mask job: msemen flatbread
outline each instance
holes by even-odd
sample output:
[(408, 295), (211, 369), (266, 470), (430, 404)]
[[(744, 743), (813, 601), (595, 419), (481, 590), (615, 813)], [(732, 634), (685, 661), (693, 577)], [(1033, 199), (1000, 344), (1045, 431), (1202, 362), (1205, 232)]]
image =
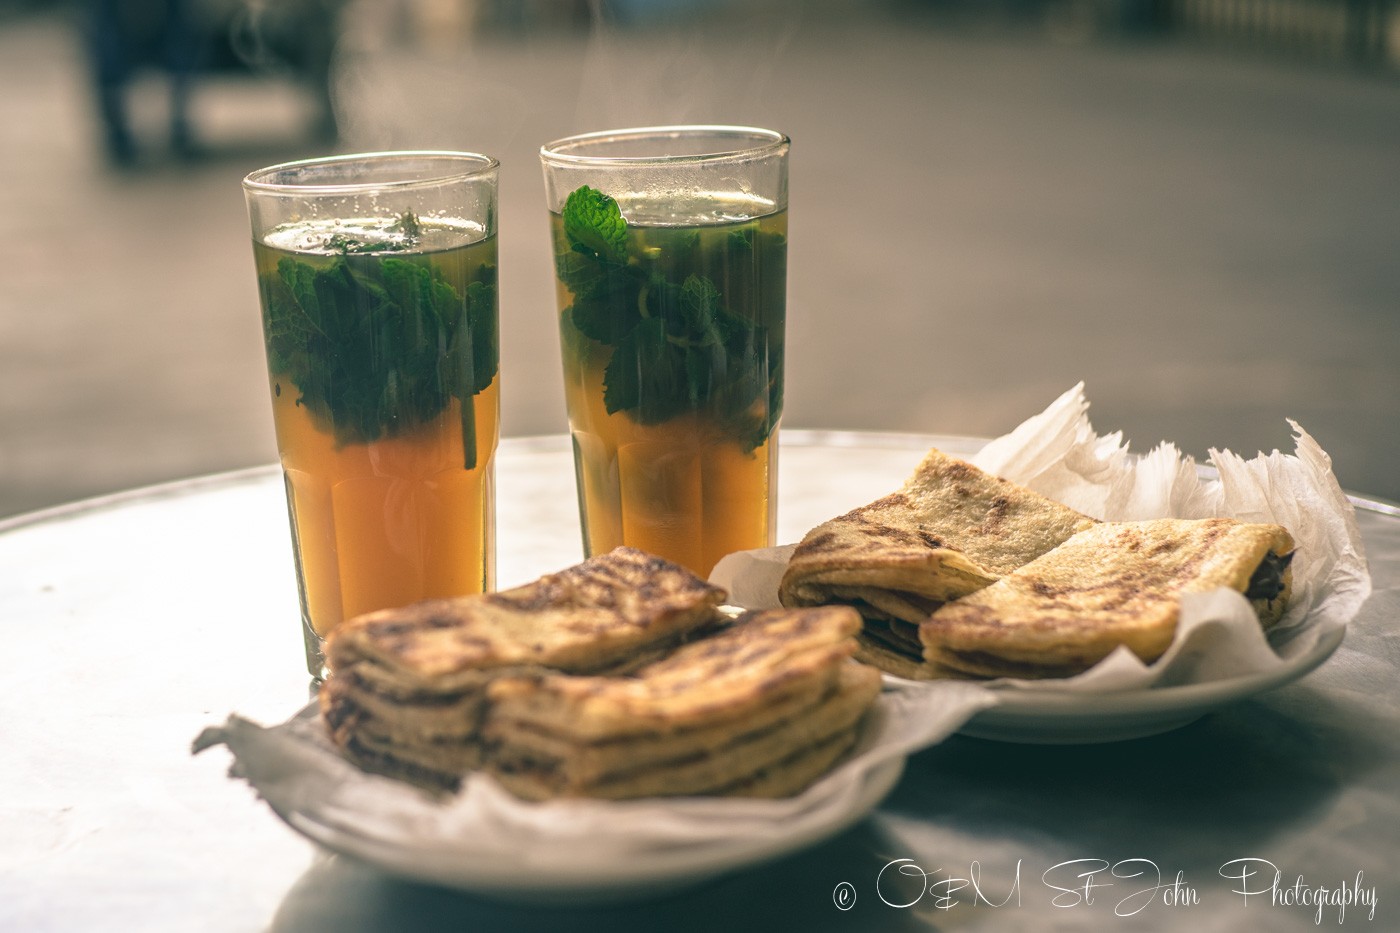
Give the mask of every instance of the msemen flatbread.
[(845, 604), (857, 608), (868, 624), (860, 637), (860, 659), (907, 678), (931, 676), (922, 664), (917, 626), (943, 603), (977, 591), (1062, 543), (1076, 532), (1094, 525), (1094, 519), (935, 449), (930, 451), (900, 490), (812, 529), (797, 546), (780, 584), (779, 599), (786, 606)]
[(1094, 520), (1034, 492), (984, 472), (970, 464), (932, 449), (900, 490), (812, 529), (797, 547), (781, 582), (780, 599), (784, 605), (864, 604), (878, 615), (919, 623), (939, 603), (958, 598), (983, 587), (1060, 544), (1076, 532), (1092, 525)]
[[(548, 752), (527, 732), (505, 730), (503, 743), (493, 747), (486, 768), (510, 790), (526, 798), (584, 796), (615, 799), (648, 796), (711, 794), (789, 768), (838, 742), (844, 749), (854, 737), (857, 725), (880, 691), (880, 674), (872, 668), (842, 660), (834, 671), (833, 683), (824, 695), (800, 705), (788, 704), (787, 716), (740, 718), (720, 726), (636, 736), (613, 742), (575, 744), (556, 735)], [(804, 787), (809, 778), (782, 786), (787, 794)]]
[(1287, 566), (1294, 543), (1283, 527), (1218, 518), (1197, 521), (1173, 519), (1096, 525), (986, 588), (941, 607), (919, 628), (927, 663), (971, 676), (1060, 677), (1082, 672), (1123, 644), (1148, 664), (1162, 655), (1174, 638), (1182, 595), (1226, 587), (1247, 595), (1265, 627), (1278, 620), (1289, 597), (1291, 574)]
[(331, 738), (364, 767), (432, 786), (452, 786), (464, 771), (479, 766), (483, 755), (479, 735), (487, 685), (503, 675), (547, 670), (585, 672), (625, 670), (667, 653), (686, 637), (725, 621), (717, 608), (726, 594), (683, 568), (632, 548), (619, 548), (526, 585), (498, 593), (423, 602), (364, 615), (341, 624), (325, 642), (329, 676), (319, 691), (320, 704)]
[[(548, 726), (526, 720), (511, 719), (505, 710), (487, 724), (486, 731), (494, 747), (510, 746), (514, 751), (540, 761), (568, 759), (570, 771), (582, 779), (595, 780), (609, 774), (660, 764), (690, 755), (710, 754), (733, 743), (737, 736), (763, 732), (806, 713), (824, 701), (833, 689), (838, 675), (838, 670), (824, 670), (808, 684), (803, 684), (792, 692), (771, 698), (744, 716), (688, 729), (631, 735), (601, 740), (587, 740), (571, 734), (551, 731)], [(841, 668), (860, 666), (842, 663)]]
[(632, 548), (621, 547), (523, 586), (501, 592), (423, 602), (359, 616), (337, 627), (326, 640), (325, 651), (331, 673), (368, 661), (379, 670), (365, 674), (386, 694), (397, 684), (409, 696), (425, 691), (450, 693), (479, 681), (479, 671), (503, 667), (534, 666), (581, 672), (604, 670), (713, 621), (726, 593), (677, 565)]
[(688, 642), (666, 657), (627, 676), (566, 677), (556, 676), (502, 678), (488, 690), (492, 716), (511, 723), (532, 723), (538, 728), (593, 743), (626, 736), (674, 732), (732, 720), (752, 712), (759, 705), (800, 688), (814, 677), (828, 676), (855, 649), (852, 637), (861, 627), (859, 615), (845, 606), (794, 610), (776, 609), (744, 612), (729, 626), (708, 637)]
[(624, 548), (506, 593), (422, 603), (351, 619), (333, 634), (327, 648), (329, 675), (318, 696), (330, 738), (360, 766), (435, 789), (453, 790), (468, 771), (491, 770), (513, 791), (527, 797), (580, 796), (619, 798), (665, 794), (779, 794), (796, 792), (829, 767), (854, 741), (857, 723), (879, 692), (879, 673), (851, 661), (861, 617), (848, 607), (769, 610), (731, 618), (717, 609), (725, 594), (676, 565)]
[(623, 677), (558, 675), (498, 679), (488, 691), (489, 710), (483, 732), (490, 749), (484, 767), (514, 793), (529, 798), (580, 796), (617, 799), (646, 796), (730, 793), (758, 796), (794, 793), (818, 775), (853, 742), (857, 723), (879, 694), (879, 672), (850, 661), (860, 616), (845, 606), (807, 609), (744, 612), (732, 625), (681, 646), (667, 657)]

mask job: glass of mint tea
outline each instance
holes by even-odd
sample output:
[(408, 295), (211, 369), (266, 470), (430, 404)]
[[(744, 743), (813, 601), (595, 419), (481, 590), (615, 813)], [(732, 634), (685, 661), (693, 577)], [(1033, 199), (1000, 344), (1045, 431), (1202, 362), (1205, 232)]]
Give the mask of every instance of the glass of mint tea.
[(281, 164), (251, 173), (243, 182), (251, 225), (275, 430), (284, 475), (308, 665), (313, 678), (322, 676), (321, 640), (341, 622), (362, 613), (430, 598), (482, 592), (494, 586), (494, 513), (493, 460), (498, 440), (497, 161), (489, 156), (452, 152), (401, 152), (352, 155)]
[(767, 129), (724, 126), (670, 126), (591, 133), (551, 142), (541, 148), (553, 246), (566, 401), (573, 443), (584, 548), (590, 556), (624, 544), (673, 560), (704, 576), (728, 552), (773, 545), (775, 534), (777, 434), (783, 403), (788, 137)]

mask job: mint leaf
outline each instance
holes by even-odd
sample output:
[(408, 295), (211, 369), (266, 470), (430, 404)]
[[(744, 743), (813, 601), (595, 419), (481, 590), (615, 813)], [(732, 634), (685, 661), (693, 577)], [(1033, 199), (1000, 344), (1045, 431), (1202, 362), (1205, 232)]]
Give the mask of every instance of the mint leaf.
[(600, 256), (583, 250), (570, 249), (557, 255), (555, 263), (557, 276), (576, 298), (611, 298), (621, 292), (628, 291), (635, 292), (646, 276), (638, 266)]
[(562, 317), (577, 333), (611, 348), (603, 376), (603, 401), (609, 414), (624, 413), (640, 424), (654, 424), (691, 412), (705, 415), (749, 451), (765, 443), (782, 412), (781, 372), (786, 240), (781, 234), (763, 232), (757, 221), (739, 225), (629, 228), (614, 200), (585, 185), (567, 198), (556, 233), (555, 266), (559, 281), (573, 296)]
[(754, 325), (728, 311), (714, 282), (707, 277), (692, 275), (682, 284), (679, 295), (679, 329), (675, 332), (696, 347), (722, 347), (726, 354), (732, 354), (736, 345), (748, 339), (754, 330)]
[(606, 344), (614, 344), (640, 322), (642, 315), (641, 298), (644, 282), (636, 268), (612, 263), (603, 263), (578, 257), (583, 265), (590, 268), (586, 277), (576, 277), (572, 280), (574, 300), (569, 312), (573, 324), (585, 336)]
[(718, 342), (719, 338), (716, 327), (715, 321), (720, 305), (720, 293), (711, 279), (693, 274), (686, 278), (680, 289), (679, 305), (688, 329), (704, 334), (708, 342)]
[[(655, 422), (654, 411), (658, 389), (670, 394), (664, 384), (668, 378), (666, 372), (669, 368), (666, 358), (669, 350), (663, 320), (659, 318), (646, 318), (618, 341), (604, 372), (604, 402), (608, 412), (629, 411), (636, 412), (640, 421), (646, 423)], [(643, 402), (647, 402), (647, 411), (643, 415), (642, 408)]]
[(575, 327), (590, 339), (614, 346), (641, 320), (641, 297), (645, 276), (638, 267), (626, 262), (627, 226), (614, 199), (584, 185), (571, 193), (562, 212), (563, 227), (568, 248), (557, 252), (555, 265), (558, 278), (572, 294), (574, 301), (568, 312)]
[(489, 387), (499, 368), (499, 343), (495, 285), (476, 280), (467, 287), (463, 315), (454, 339), (457, 345), (464, 341), (469, 344), (471, 352), (458, 354), (464, 363), (470, 360), (471, 370), (470, 378), (463, 379), (456, 388), (458, 396), (465, 397), (477, 394)]
[[(365, 443), (404, 433), (438, 417), (455, 397), (461, 401), (465, 466), (476, 466), (473, 396), (489, 386), (499, 367), (498, 336), (494, 267), (484, 267), (482, 275), (460, 295), (435, 264), (416, 259), (342, 254), (325, 265), (289, 257), (281, 258), (275, 272), (260, 277), (269, 370), (294, 382), (301, 393), (297, 401), (333, 430), (338, 444)], [(452, 364), (443, 367), (444, 351)]]
[(565, 234), (574, 250), (596, 258), (621, 262), (625, 254), (627, 225), (621, 214), (619, 206), (613, 198), (588, 186), (582, 186), (571, 193), (566, 201), (562, 213)]

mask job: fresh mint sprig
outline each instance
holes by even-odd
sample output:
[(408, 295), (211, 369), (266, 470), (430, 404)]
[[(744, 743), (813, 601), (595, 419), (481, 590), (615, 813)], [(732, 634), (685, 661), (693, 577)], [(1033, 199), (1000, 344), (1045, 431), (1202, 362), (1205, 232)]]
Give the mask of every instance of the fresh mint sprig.
[[(286, 256), (259, 281), (270, 372), (293, 383), (301, 393), (297, 401), (322, 422), (332, 426), (338, 444), (365, 443), (405, 433), (439, 416), (454, 397), (461, 401), (465, 468), (475, 468), (478, 459), (473, 398), (490, 384), (499, 367), (495, 267), (490, 266), (460, 294), (435, 265), (414, 259), (343, 253), (324, 265)], [(442, 366), (443, 352), (455, 365)]]
[[(738, 436), (749, 451), (765, 442), (782, 413), (781, 350), (770, 347), (771, 326), (782, 327), (785, 242), (781, 236), (759, 234), (756, 223), (733, 232), (719, 242), (722, 255), (707, 253), (696, 230), (676, 230), (660, 252), (628, 248), (636, 240), (614, 199), (585, 185), (571, 193), (560, 213), (566, 246), (556, 257), (556, 273), (574, 299), (565, 313), (580, 334), (613, 348), (604, 373), (604, 404), (609, 413), (624, 412), (641, 424), (660, 423), (688, 412), (706, 412)], [(713, 276), (692, 270), (741, 270), (729, 278), (727, 296)], [(754, 271), (765, 262), (769, 284), (761, 295)]]

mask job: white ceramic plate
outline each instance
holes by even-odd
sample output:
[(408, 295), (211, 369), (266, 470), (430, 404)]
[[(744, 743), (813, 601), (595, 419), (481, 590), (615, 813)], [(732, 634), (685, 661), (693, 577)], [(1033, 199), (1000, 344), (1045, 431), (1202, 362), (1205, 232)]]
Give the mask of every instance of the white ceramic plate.
[(1037, 744), (1081, 744), (1116, 741), (1155, 735), (1187, 725), (1204, 715), (1232, 703), (1297, 680), (1323, 663), (1341, 645), (1345, 629), (1339, 628), (1320, 637), (1316, 645), (1273, 671), (1225, 680), (1105, 694), (1068, 693), (1033, 689), (1000, 689), (998, 705), (978, 713), (959, 731), (964, 735), (1002, 741)]
[(572, 905), (610, 903), (642, 899), (687, 888), (738, 870), (787, 855), (833, 837), (868, 815), (897, 783), (903, 771), (904, 757), (897, 757), (873, 768), (842, 807), (832, 809), (820, 822), (799, 821), (795, 829), (740, 839), (720, 839), (664, 852), (650, 852), (633, 860), (613, 859), (580, 860), (561, 865), (554, 860), (544, 869), (536, 855), (551, 845), (546, 835), (521, 839), (519, 848), (504, 859), (498, 849), (483, 854), (464, 837), (432, 849), (321, 822), (302, 811), (276, 812), (293, 829), (332, 852), (360, 860), (398, 877), (448, 887), (500, 900), (536, 905), (556, 903)]

